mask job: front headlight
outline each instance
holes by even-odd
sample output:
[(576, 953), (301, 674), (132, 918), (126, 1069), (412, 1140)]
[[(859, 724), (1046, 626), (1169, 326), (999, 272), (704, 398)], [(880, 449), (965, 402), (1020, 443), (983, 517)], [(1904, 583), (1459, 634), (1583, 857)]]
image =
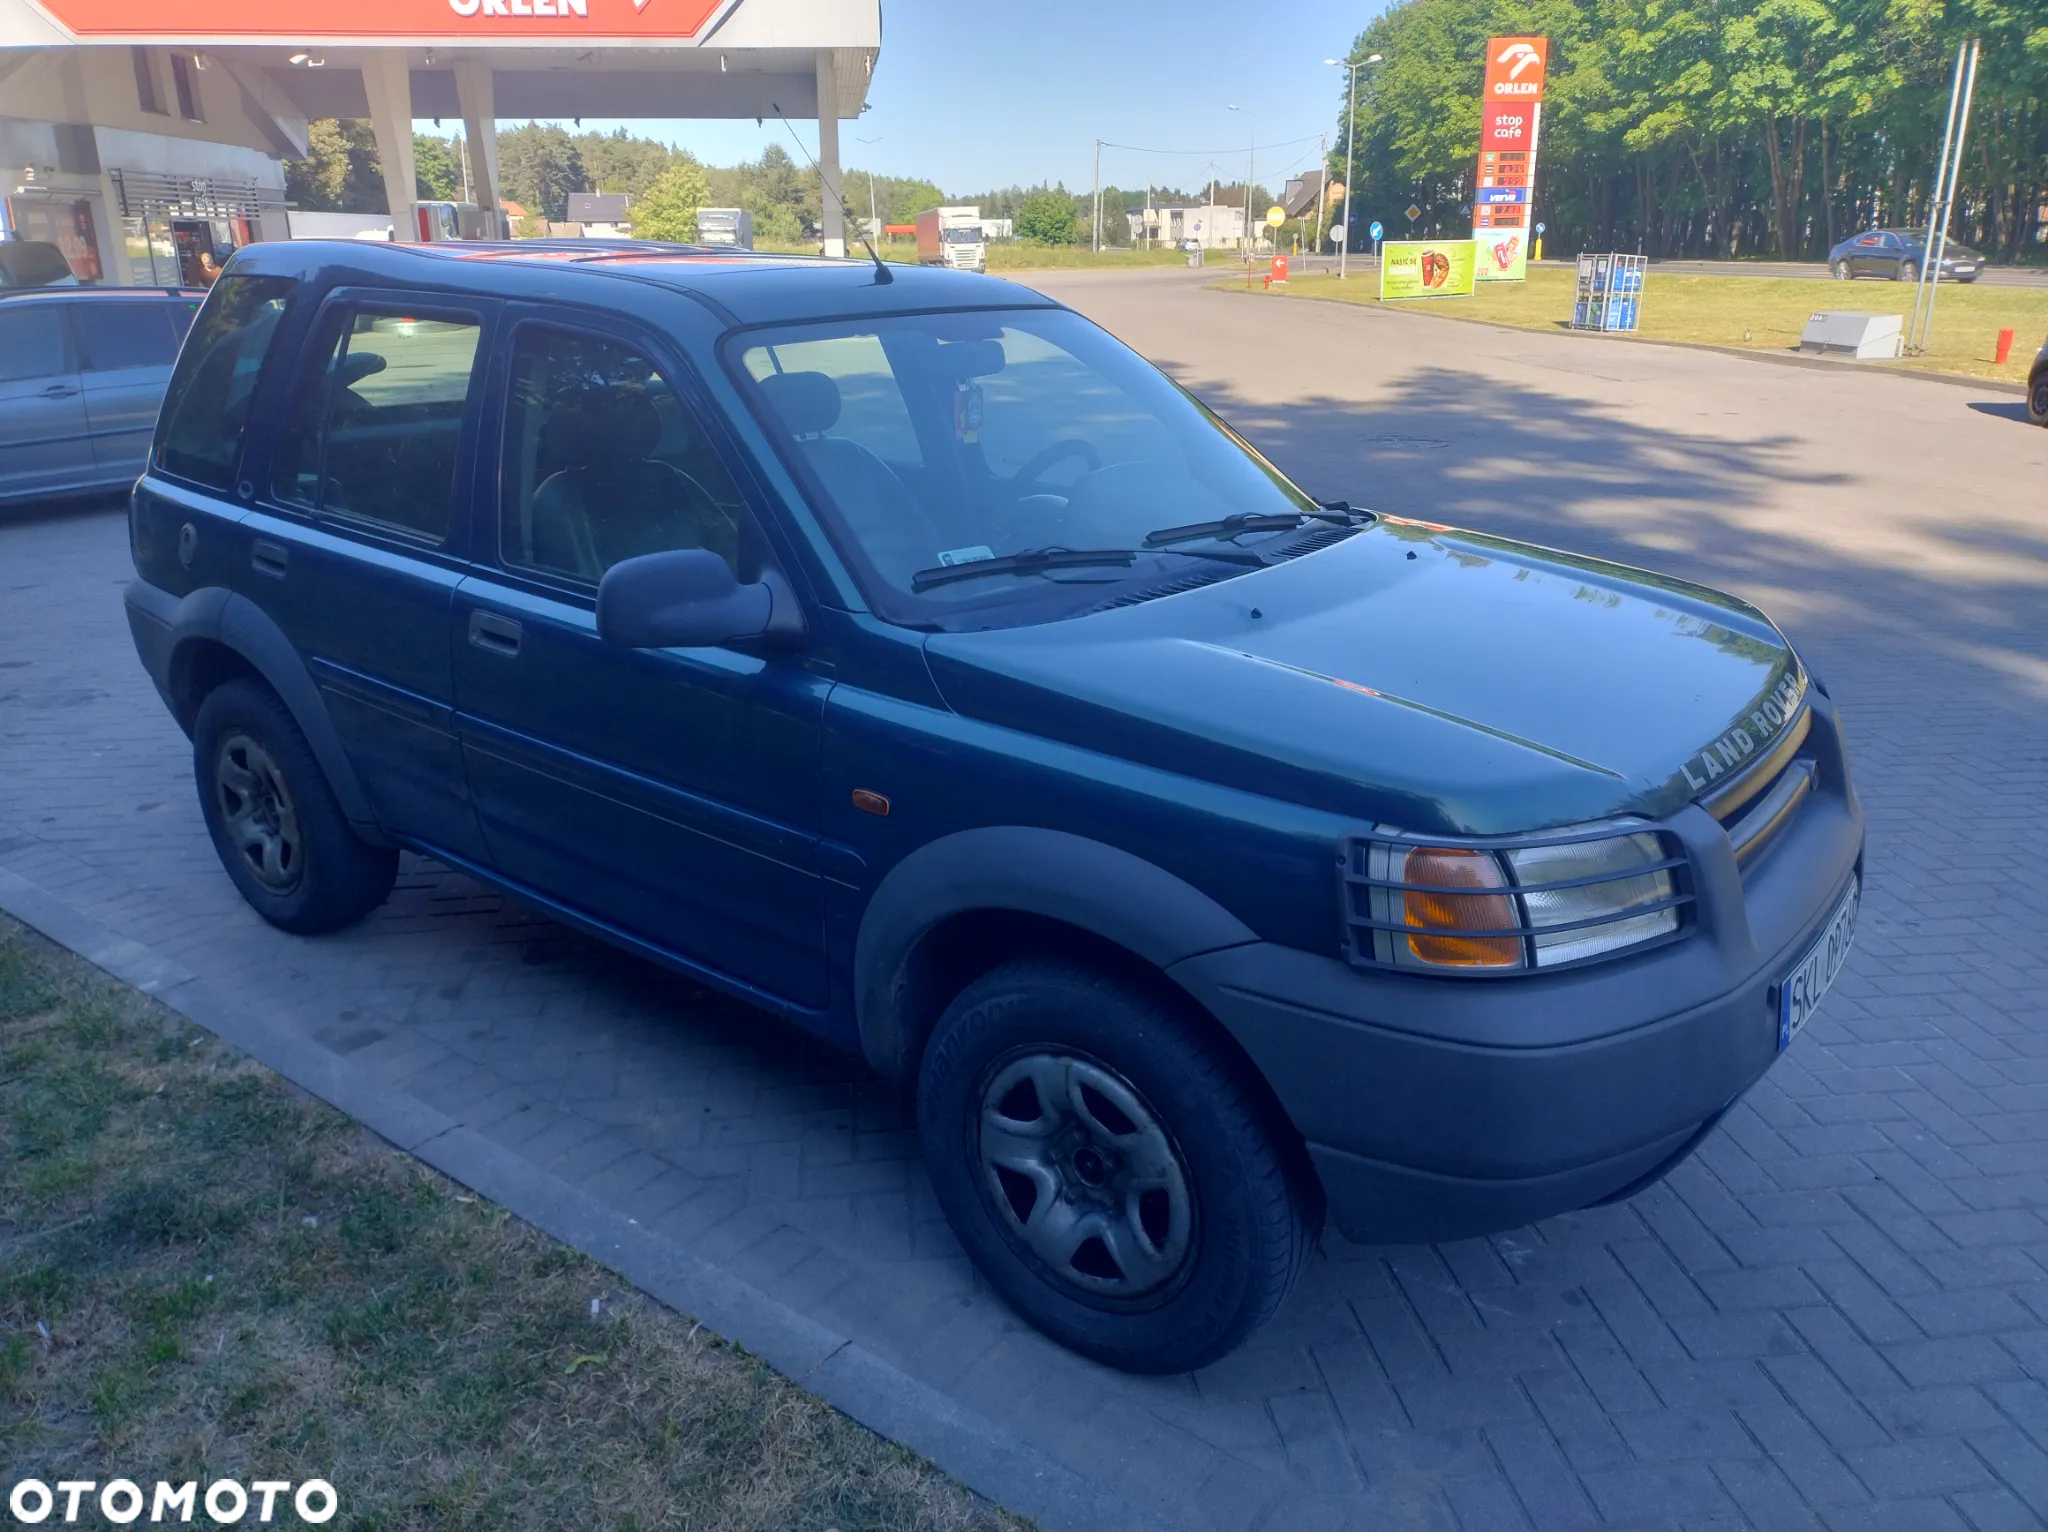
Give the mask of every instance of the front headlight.
[(1669, 935), (1679, 928), (1675, 880), (1657, 835), (1645, 833), (1596, 840), (1514, 849), (1506, 853), (1531, 928), (1536, 966), (1547, 967), (1601, 955)]
[(1354, 962), (1464, 973), (1490, 973), (1558, 967), (1618, 953), (1670, 937), (1681, 928), (1681, 907), (1690, 900), (1682, 875), (1683, 857), (1657, 832), (1634, 831), (1570, 838), (1531, 837), (1521, 843), (1444, 846), (1389, 840), (1360, 840), (1347, 843), (1345, 889), (1348, 952)]

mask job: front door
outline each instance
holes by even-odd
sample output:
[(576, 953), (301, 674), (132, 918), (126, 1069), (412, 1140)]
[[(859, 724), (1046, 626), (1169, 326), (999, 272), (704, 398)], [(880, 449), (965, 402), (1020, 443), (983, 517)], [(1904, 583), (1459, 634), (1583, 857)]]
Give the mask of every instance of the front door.
[(74, 489), (90, 484), (96, 478), (81, 382), (67, 342), (62, 306), (54, 301), (26, 300), (0, 309), (0, 501)]
[(635, 335), (533, 314), (513, 330), (506, 376), (495, 556), (457, 588), (452, 616), (458, 728), (476, 807), (494, 864), (508, 878), (774, 999), (818, 1009), (827, 1001), (816, 799), (825, 682), (793, 658), (721, 648), (630, 651), (604, 642), (595, 631), (595, 595), (604, 571), (627, 557), (687, 547), (717, 550), (751, 581), (767, 555), (725, 460), (703, 430), (682, 372)]

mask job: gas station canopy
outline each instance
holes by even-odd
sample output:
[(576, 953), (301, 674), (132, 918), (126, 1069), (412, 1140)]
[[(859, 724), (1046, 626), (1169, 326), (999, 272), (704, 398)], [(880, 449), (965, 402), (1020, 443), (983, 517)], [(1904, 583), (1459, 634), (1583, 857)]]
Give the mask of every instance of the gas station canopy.
[(245, 104), (266, 114), (272, 139), (303, 155), (308, 121), (329, 117), (368, 118), (375, 130), (394, 226), (403, 238), (414, 226), (413, 119), (460, 116), (466, 123), (482, 207), (498, 204), (494, 121), (539, 118), (804, 118), (818, 122), (828, 252), (844, 253), (844, 233), (838, 205), (838, 123), (862, 111), (881, 42), (880, 0), (312, 0), (0, 0), (0, 115), (6, 115), (7, 77), (33, 55), (133, 48), (182, 50), (222, 67), (240, 85)]

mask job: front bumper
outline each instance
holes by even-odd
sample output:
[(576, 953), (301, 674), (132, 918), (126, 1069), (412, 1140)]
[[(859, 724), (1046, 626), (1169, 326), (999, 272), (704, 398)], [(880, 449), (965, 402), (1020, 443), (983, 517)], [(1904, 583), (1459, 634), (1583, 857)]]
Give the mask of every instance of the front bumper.
[(1243, 1044), (1307, 1143), (1340, 1230), (1371, 1243), (1445, 1240), (1492, 1232), (1632, 1193), (1676, 1165), (1777, 1058), (1776, 988), (1826, 922), (1862, 860), (1863, 815), (1845, 774), (1832, 705), (1816, 695), (1813, 746), (1819, 782), (1791, 824), (1748, 865), (1738, 866), (1726, 830), (1703, 809), (1691, 805), (1662, 824), (1686, 846), (1696, 892), (1696, 927), (1686, 939), (1638, 955), (1553, 973), (1481, 981), (1356, 969), (1341, 961), (1271, 944), (1247, 944), (1186, 960), (1172, 972)]

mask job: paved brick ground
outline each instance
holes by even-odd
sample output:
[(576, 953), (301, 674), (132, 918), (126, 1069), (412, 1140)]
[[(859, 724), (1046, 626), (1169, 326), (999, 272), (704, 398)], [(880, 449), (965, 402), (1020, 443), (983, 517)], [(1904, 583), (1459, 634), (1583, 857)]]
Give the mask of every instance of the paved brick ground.
[(1844, 704), (1872, 830), (1868, 893), (1858, 955), (1818, 1021), (1692, 1163), (1635, 1202), (1455, 1246), (1392, 1249), (1329, 1243), (1286, 1313), (1241, 1354), (1196, 1377), (1132, 1381), (1076, 1361), (1027, 1331), (979, 1287), (939, 1218), (903, 1115), (862, 1070), (775, 1023), (581, 939), (433, 866), (410, 863), (391, 906), (359, 930), (315, 942), (275, 934), (245, 910), (214, 863), (194, 806), (184, 745), (133, 660), (119, 611), (123, 526), (108, 512), (0, 524), (0, 863), (494, 1139), (816, 1315), (1075, 1466), (1200, 1529), (1754, 1528), (2005, 1532), (2048, 1526), (2048, 730), (2048, 435), (2016, 423), (2007, 402), (1941, 386), (1801, 372), (1732, 359), (1197, 293), (1183, 280), (1071, 281), (1058, 286), (1220, 403), (1317, 492), (1648, 561), (1743, 590), (1785, 617)]

